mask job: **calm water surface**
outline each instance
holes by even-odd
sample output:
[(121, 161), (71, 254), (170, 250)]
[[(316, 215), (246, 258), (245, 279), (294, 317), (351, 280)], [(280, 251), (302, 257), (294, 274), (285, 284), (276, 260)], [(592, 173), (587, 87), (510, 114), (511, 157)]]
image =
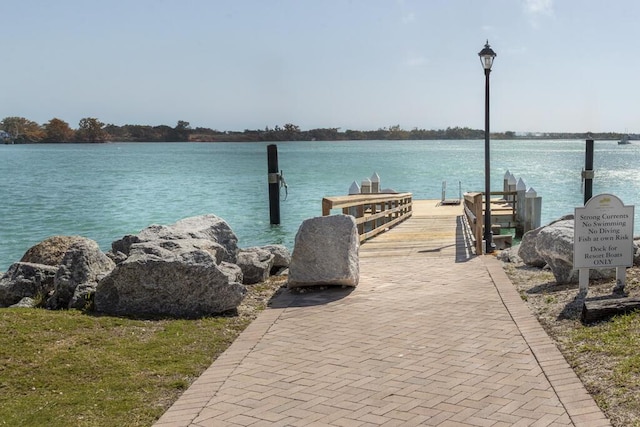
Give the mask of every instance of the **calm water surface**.
[[(269, 225), (266, 143), (148, 143), (0, 145), (0, 272), (19, 259), (29, 247), (52, 235), (81, 235), (95, 240), (107, 251), (112, 241), (152, 224), (168, 224), (189, 216), (213, 213), (225, 219), (239, 237), (241, 247), (280, 242), (292, 248), (296, 230), (305, 218), (321, 215), (321, 197), (346, 194), (351, 183), (369, 177), (376, 171), (380, 176), (382, 187), (413, 193), (416, 199), (440, 199), (442, 182), (447, 181), (447, 198), (458, 198), (458, 181), (464, 191), (482, 191), (484, 187), (484, 141), (362, 141), (358, 142), (278, 142), (279, 164), (289, 185), (289, 195), (281, 204), (281, 226)], [(585, 141), (491, 141), (492, 189), (501, 189), (504, 173), (508, 170), (542, 195), (543, 224), (582, 206), (581, 171), (584, 165)], [(595, 145), (595, 176), (593, 193), (614, 193), (628, 205), (636, 205), (640, 191), (640, 141), (620, 146), (614, 141), (597, 141)], [(640, 222), (635, 220), (637, 235)]]

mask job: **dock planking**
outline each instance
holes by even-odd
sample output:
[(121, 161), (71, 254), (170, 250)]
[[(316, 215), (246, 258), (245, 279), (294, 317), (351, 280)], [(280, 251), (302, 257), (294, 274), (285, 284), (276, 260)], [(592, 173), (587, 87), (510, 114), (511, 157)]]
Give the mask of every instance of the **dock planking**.
[(459, 257), (461, 252), (470, 251), (464, 237), (465, 235), (461, 226), (463, 211), (462, 205), (442, 205), (440, 200), (413, 200), (412, 217), (374, 238), (364, 242), (360, 248), (359, 254), (361, 258), (380, 257), (403, 257), (418, 254), (425, 256), (437, 257), (441, 256), (450, 257)]

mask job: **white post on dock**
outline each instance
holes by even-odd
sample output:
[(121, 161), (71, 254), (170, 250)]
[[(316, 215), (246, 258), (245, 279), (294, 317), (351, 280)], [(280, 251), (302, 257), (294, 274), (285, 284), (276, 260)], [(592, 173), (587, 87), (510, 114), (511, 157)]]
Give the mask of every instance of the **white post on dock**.
[(347, 194), (351, 195), (360, 194), (361, 192), (360, 187), (356, 181), (353, 181), (353, 182), (349, 188), (349, 193)]
[[(508, 179), (508, 190), (506, 191), (512, 192), (516, 191), (516, 186), (517, 182), (515, 176), (511, 173)], [(515, 201), (515, 196), (511, 195), (509, 196), (508, 196), (507, 200), (511, 201)]]
[(539, 228), (541, 225), (541, 210), (542, 198), (543, 197), (539, 196), (534, 198), (534, 204), (533, 213), (534, 213), (532, 225), (533, 225), (534, 229)]
[(362, 180), (361, 185), (361, 194), (370, 194), (371, 192), (372, 187), (372, 183), (370, 179), (368, 178), (366, 178)]
[(516, 184), (516, 222), (517, 226), (516, 231), (516, 237), (522, 237), (523, 233), (525, 217), (525, 201), (526, 185), (522, 178), (519, 178)]
[(509, 176), (510, 178), (511, 174), (509, 170), (507, 170), (503, 178), (503, 192), (507, 192), (508, 190), (509, 180)]
[[(355, 182), (354, 180), (349, 189), (349, 195), (355, 195), (360, 194), (360, 187), (356, 181)], [(353, 206), (348, 208), (349, 215), (351, 215), (357, 218), (358, 216), (358, 208), (357, 206)]]
[(374, 172), (370, 179), (371, 183), (371, 193), (379, 193), (380, 191), (380, 179), (379, 175), (375, 172)]
[(537, 193), (533, 187), (530, 187), (527, 191), (525, 195), (525, 223), (524, 232), (532, 230), (540, 226), (541, 206), (541, 197), (537, 197)]

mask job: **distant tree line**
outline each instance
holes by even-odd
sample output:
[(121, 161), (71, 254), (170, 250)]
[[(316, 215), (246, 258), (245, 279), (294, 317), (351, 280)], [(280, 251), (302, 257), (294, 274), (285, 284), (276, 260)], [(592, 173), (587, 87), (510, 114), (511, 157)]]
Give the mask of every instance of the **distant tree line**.
[[(322, 128), (307, 130), (302, 130), (296, 125), (289, 123), (257, 130), (231, 131), (219, 131), (214, 129), (198, 127), (192, 128), (189, 122), (180, 119), (174, 127), (163, 125), (156, 126), (127, 124), (120, 126), (112, 124), (105, 124), (96, 118), (90, 117), (82, 118), (74, 130), (67, 122), (56, 117), (41, 125), (22, 117), (5, 117), (0, 123), (0, 141), (19, 143), (55, 143), (88, 142), (92, 143), (111, 142), (234, 142), (281, 141), (327, 141), (350, 140), (461, 140), (484, 139), (484, 130), (457, 127), (435, 130), (418, 129), (404, 130), (398, 125), (372, 130), (346, 130), (342, 131), (338, 128)], [(491, 133), (491, 139), (583, 139), (589, 137), (596, 139), (619, 139), (622, 135), (618, 133), (538, 133), (518, 134), (512, 131)]]

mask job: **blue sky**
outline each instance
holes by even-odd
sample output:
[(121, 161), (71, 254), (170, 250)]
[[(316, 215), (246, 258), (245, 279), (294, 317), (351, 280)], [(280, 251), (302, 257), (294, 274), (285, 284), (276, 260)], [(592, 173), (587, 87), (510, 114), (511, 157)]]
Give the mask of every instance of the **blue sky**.
[(82, 117), (96, 117), (105, 123), (126, 124), (174, 125), (179, 120), (219, 130), (240, 130), (295, 123), (303, 129), (330, 127), (367, 130), (399, 125), (403, 128), (439, 129), (454, 126), (484, 128), (484, 75), (477, 55), (487, 39), (497, 54), (491, 77), (491, 129), (497, 131), (640, 132), (640, 2), (631, 0), (127, 0), (0, 0), (0, 62), (0, 117), (22, 116), (43, 124), (55, 116), (76, 127)]

